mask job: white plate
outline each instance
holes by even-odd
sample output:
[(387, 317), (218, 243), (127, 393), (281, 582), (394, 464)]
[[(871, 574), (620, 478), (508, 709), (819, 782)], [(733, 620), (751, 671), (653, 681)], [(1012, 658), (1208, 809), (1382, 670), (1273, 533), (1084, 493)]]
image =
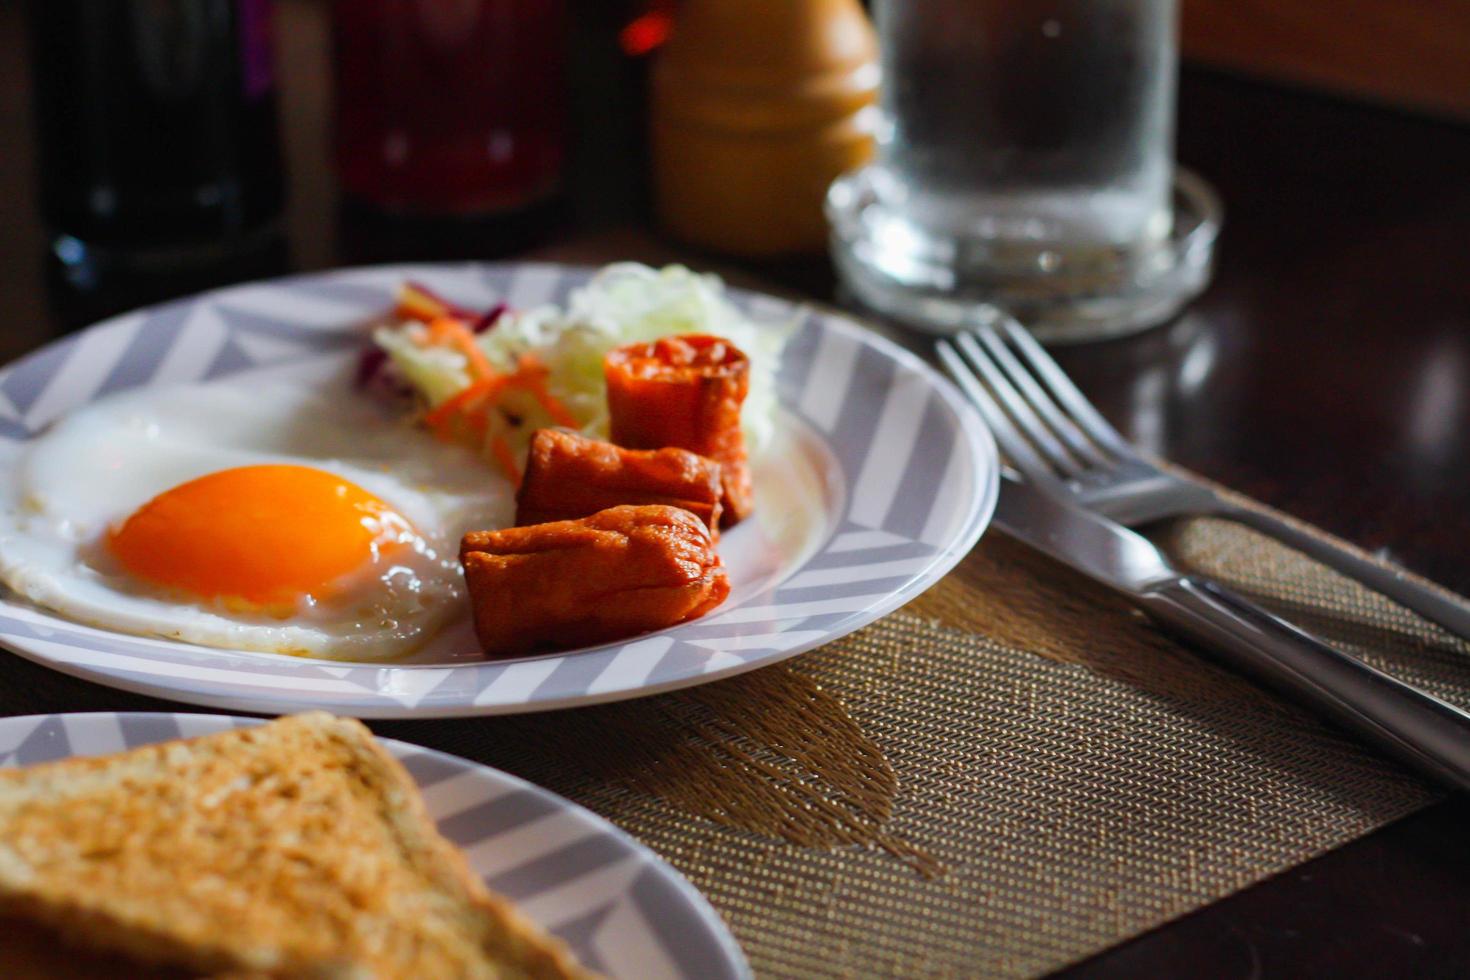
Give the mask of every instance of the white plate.
[[(403, 763), (420, 787), (441, 832), (463, 850), (473, 871), (493, 890), (508, 897), (535, 922), (565, 940), (583, 963), (614, 978), (742, 978), (750, 975), (739, 948), (716, 913), (684, 878), (646, 848), (589, 811), (503, 772), (450, 755), (385, 738), (381, 742)], [(146, 744), (262, 723), (258, 720), (214, 715), (151, 713), (87, 713), (0, 718), (0, 767), (29, 765), (63, 758), (119, 752)]]
[[(762, 319), (797, 319), (800, 325), (785, 348), (778, 381), (782, 417), (776, 444), (755, 467), (757, 514), (722, 537), (721, 553), (730, 571), (733, 593), (723, 606), (700, 620), (612, 645), (515, 660), (485, 661), (478, 653), (467, 621), (442, 633), (409, 662), (367, 665), (209, 648), (160, 639), (123, 635), (70, 622), (9, 594), (0, 599), (0, 644), (61, 671), (120, 688), (202, 705), (275, 713), (316, 707), (360, 717), (431, 717), (523, 712), (637, 697), (710, 681), (779, 661), (841, 637), (896, 609), (938, 580), (974, 545), (990, 518), (997, 492), (998, 462), (989, 432), (950, 383), (912, 354), (839, 316), (802, 310), (769, 296), (732, 291), (734, 301)], [(468, 306), (488, 306), (503, 299), (519, 309), (561, 299), (592, 270), (547, 265), (394, 265), (315, 274), (225, 289), (120, 316), (51, 345), (0, 372), (0, 481), (33, 435), (68, 411), (115, 390), (212, 378), (247, 370), (289, 372), (312, 360), (353, 357), (365, 341), (364, 323), (388, 307), (403, 279), (416, 279)]]

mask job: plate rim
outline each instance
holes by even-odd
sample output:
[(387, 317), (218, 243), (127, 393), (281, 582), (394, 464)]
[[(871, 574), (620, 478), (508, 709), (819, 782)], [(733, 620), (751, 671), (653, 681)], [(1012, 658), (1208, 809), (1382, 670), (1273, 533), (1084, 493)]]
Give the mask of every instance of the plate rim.
[[(875, 603), (853, 612), (839, 624), (822, 630), (823, 634), (750, 661), (744, 660), (704, 672), (671, 677), (658, 682), (519, 702), (407, 704), (365, 688), (351, 701), (326, 703), (325, 708), (367, 719), (390, 720), (472, 717), (559, 710), (651, 696), (732, 677), (794, 658), (872, 624), (935, 585), (973, 548), (990, 524), (1000, 489), (1000, 464), (996, 442), (977, 411), (947, 377), (921, 357), (876, 330), (863, 327), (860, 315), (822, 303), (729, 285), (726, 292), (738, 300), (776, 301), (796, 318), (814, 316), (858, 347), (868, 346), (921, 379), (947, 406), (972, 456), (974, 489), (961, 522), (963, 533), (936, 549), (923, 568)], [(0, 368), (0, 378), (41, 357), (58, 344), (73, 342), (88, 334), (113, 328), (133, 317), (255, 289), (281, 288), (296, 283), (338, 277), (401, 275), (436, 271), (464, 275), (498, 272), (508, 276), (526, 268), (559, 275), (590, 276), (608, 266), (540, 261), (467, 261), (397, 262), (309, 271), (233, 284), (128, 310), (61, 337)], [(204, 690), (185, 689), (153, 679), (127, 677), (118, 668), (74, 662), (26, 646), (33, 638), (0, 631), (3, 649), (59, 672), (123, 691), (202, 707), (267, 715), (304, 710), (312, 706), (302, 699), (219, 689), (219, 681)], [(390, 671), (446, 670), (478, 666), (483, 660), (458, 664), (351, 664)], [(26, 608), (80, 627), (132, 640), (169, 641), (158, 637), (139, 637), (74, 622), (26, 602)], [(690, 624), (681, 625), (586, 650), (590, 652), (669, 633)], [(817, 553), (834, 538), (835, 528), (826, 529)], [(532, 662), (566, 655), (554, 653), (513, 662)], [(184, 643), (184, 647), (207, 655), (210, 648)], [(300, 658), (303, 666), (324, 666), (309, 658)]]
[[(747, 980), (753, 976), (749, 963), (728, 925), (703, 894), (677, 869), (648, 846), (617, 825), (586, 807), (548, 789), (499, 768), (441, 750), (374, 733), (373, 737), (387, 748), (401, 764), (402, 759), (396, 750), (407, 750), (416, 755), (426, 755), (461, 768), (461, 772), (474, 771), (516, 791), (526, 791), (564, 811), (569, 811), (596, 828), (599, 835), (612, 838), (631, 850), (688, 904), (704, 927), (713, 946), (725, 958), (722, 964), (735, 976)], [(12, 724), (30, 723), (37, 728), (48, 719), (66, 717), (86, 721), (118, 718), (124, 716), (142, 719), (177, 719), (181, 714), (227, 724), (230, 728), (253, 727), (268, 723), (272, 719), (248, 716), (186, 711), (104, 711), (50, 712), (0, 716), (0, 731)], [(85, 757), (89, 754), (74, 752), (58, 759)], [(161, 739), (139, 745), (155, 744), (172, 739)], [(473, 862), (466, 856), (465, 862), (474, 871)], [(201, 736), (185, 735), (179, 741)], [(20, 767), (0, 764), (0, 769)]]

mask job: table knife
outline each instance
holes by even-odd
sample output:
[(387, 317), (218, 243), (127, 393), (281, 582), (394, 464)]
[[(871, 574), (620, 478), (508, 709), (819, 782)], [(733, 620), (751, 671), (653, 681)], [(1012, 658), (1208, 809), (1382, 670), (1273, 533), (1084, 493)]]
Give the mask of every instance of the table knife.
[(1470, 789), (1470, 714), (1350, 657), (1209, 579), (1175, 569), (1156, 546), (1138, 533), (1006, 474), (994, 520), (1003, 531), (1128, 598), (1160, 625), (1210, 652), (1220, 662), (1247, 675), (1351, 730), (1428, 776), (1454, 789)]

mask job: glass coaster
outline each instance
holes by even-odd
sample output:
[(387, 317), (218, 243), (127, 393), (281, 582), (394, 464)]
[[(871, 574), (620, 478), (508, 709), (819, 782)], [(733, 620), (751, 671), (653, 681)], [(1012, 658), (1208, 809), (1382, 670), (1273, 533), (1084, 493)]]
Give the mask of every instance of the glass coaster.
[(1211, 277), (1214, 246), (1222, 221), (1222, 204), (1211, 186), (1194, 172), (1177, 167), (1173, 186), (1174, 220), (1168, 237), (1145, 248), (1100, 245), (1062, 250), (1045, 242), (1019, 243), (932, 233), (885, 205), (875, 190), (875, 168), (867, 167), (842, 176), (830, 187), (826, 203), (833, 257), (840, 277), (856, 299), (876, 311), (927, 332), (944, 334), (987, 321), (998, 305), (1025, 324), (1040, 339), (1049, 343), (1079, 342), (1127, 335), (1162, 323), (1203, 290)]

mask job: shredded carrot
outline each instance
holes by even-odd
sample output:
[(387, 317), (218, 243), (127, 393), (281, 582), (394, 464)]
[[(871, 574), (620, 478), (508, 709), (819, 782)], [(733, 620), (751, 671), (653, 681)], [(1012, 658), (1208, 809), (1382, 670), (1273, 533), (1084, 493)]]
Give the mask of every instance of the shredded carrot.
[(478, 313), (451, 302), (420, 283), (408, 280), (400, 287), (395, 306), (395, 314), (401, 318), (418, 320), (427, 324), (436, 318), (448, 316), (466, 320), (474, 320), (478, 318)]
[[(521, 356), (513, 373), (498, 374), (474, 341), (474, 336), (462, 322), (451, 317), (437, 317), (429, 323), (427, 343), (452, 346), (466, 355), (473, 379), (471, 383), (426, 413), (422, 420), (440, 440), (453, 441), (464, 436), (466, 427), (484, 445), (486, 435), (490, 430), (490, 413), (498, 407), (502, 394), (517, 388), (527, 391), (556, 424), (579, 429), (579, 420), (546, 388), (548, 370), (535, 356), (528, 353)], [(504, 435), (497, 433), (488, 441), (491, 454), (502, 470), (518, 485), (522, 476), (514, 453)]]
[(538, 377), (527, 381), (527, 386), (538, 402), (557, 424), (578, 430), (581, 426), (580, 421), (557, 399), (546, 388), (544, 379)]
[(438, 317), (429, 324), (429, 335), (432, 342), (451, 346), (458, 350), (467, 359), (472, 377), (478, 379), (487, 379), (495, 376), (496, 372), (483, 352), (475, 342), (474, 336), (462, 321), (451, 317)]
[(406, 283), (400, 288), (395, 307), (395, 315), (401, 318), (412, 319), (427, 323), (437, 317), (448, 315), (452, 309), (450, 305), (425, 288), (414, 283)]
[(497, 435), (491, 441), (491, 449), (497, 462), (518, 488), (521, 481), (520, 469), (513, 453), (508, 443), (503, 436)]
[(436, 317), (442, 316), (444, 311), (436, 307), (425, 304), (418, 298), (405, 298), (400, 299), (394, 307), (393, 316), (400, 320), (413, 320), (424, 323), (429, 322)]
[(532, 354), (528, 352), (520, 356), (516, 378), (519, 384), (528, 390), (550, 417), (559, 425), (575, 429), (580, 428), (581, 424), (565, 405), (552, 395), (546, 385), (546, 378), (549, 373), (548, 369)]
[(447, 399), (425, 415), (424, 422), (432, 428), (439, 429), (443, 428), (453, 421), (455, 417), (476, 407), (480, 402), (492, 397), (506, 384), (507, 378), (497, 376), (476, 381)]

